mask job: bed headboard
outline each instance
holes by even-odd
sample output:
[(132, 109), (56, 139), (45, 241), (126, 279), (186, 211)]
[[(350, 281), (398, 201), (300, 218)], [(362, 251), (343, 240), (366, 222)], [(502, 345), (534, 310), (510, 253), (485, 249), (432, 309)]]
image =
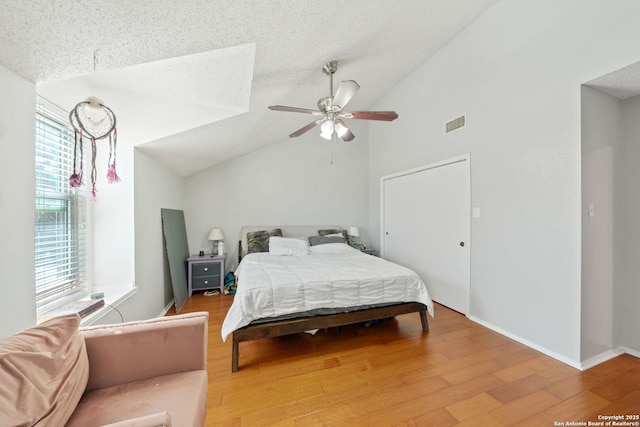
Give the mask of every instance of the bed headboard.
[(240, 232), (241, 236), (239, 244), (238, 257), (238, 263), (246, 253), (248, 247), (247, 240), (247, 233), (250, 232), (264, 230), (272, 230), (278, 228), (282, 230), (283, 237), (305, 237), (314, 235), (318, 235), (318, 230), (323, 229), (336, 229), (343, 230), (345, 227), (334, 225), (264, 225), (260, 226), (253, 225), (249, 226), (242, 226)]

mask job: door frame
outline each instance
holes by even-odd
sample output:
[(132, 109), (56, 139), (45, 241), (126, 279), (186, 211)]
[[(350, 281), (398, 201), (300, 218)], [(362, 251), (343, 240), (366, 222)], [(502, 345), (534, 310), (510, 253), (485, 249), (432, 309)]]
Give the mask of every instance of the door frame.
[[(385, 192), (385, 182), (388, 180), (417, 173), (462, 162), (469, 162), (469, 179), (471, 179), (471, 153), (465, 153), (465, 154), (438, 161), (411, 169), (380, 177), (380, 256), (384, 258), (386, 250), (385, 225), (386, 224), (385, 211), (385, 205), (386, 201)], [(471, 300), (471, 246), (469, 248), (469, 276), (468, 278), (469, 286), (467, 290), (466, 305), (466, 315), (469, 315)], [(471, 218), (471, 209), (469, 213), (469, 245), (471, 245), (472, 223)], [(469, 182), (469, 207), (471, 208), (471, 182)]]

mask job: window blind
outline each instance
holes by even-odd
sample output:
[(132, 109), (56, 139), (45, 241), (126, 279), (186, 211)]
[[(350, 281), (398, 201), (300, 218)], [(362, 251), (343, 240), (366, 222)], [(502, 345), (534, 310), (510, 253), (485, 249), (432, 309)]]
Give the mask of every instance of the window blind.
[(72, 188), (67, 181), (73, 170), (74, 133), (68, 121), (68, 114), (61, 109), (39, 97), (36, 107), (35, 176), (36, 187), (35, 198), (35, 270), (36, 304), (39, 311), (54, 306), (70, 295), (86, 290), (86, 231), (85, 227), (86, 205), (86, 196), (84, 187)]

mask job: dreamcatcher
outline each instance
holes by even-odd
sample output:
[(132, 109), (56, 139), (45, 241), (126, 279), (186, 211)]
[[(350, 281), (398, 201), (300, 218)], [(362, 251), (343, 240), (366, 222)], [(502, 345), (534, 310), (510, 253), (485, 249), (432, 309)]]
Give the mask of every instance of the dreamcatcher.
[[(96, 167), (96, 141), (108, 137), (109, 145), (109, 152), (107, 178), (109, 183), (119, 182), (120, 179), (116, 172), (116, 150), (117, 138), (116, 119), (114, 113), (99, 100), (93, 96), (85, 101), (78, 103), (69, 115), (69, 120), (75, 131), (74, 136), (74, 154), (73, 173), (68, 180), (71, 187), (78, 187), (82, 185), (84, 156), (83, 149), (83, 137), (90, 140), (92, 153), (91, 176), (92, 187), (91, 192), (92, 199), (96, 200), (96, 180), (97, 176)], [(78, 155), (80, 157), (79, 170), (76, 168)]]

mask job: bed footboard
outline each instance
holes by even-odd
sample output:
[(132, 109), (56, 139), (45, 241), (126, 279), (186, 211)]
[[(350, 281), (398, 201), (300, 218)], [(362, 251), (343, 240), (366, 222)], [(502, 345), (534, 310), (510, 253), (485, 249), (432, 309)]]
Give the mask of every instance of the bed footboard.
[(303, 332), (308, 330), (334, 327), (363, 322), (415, 312), (419, 312), (423, 332), (428, 332), (427, 309), (425, 305), (415, 302), (410, 302), (338, 314), (316, 316), (248, 325), (233, 332), (232, 347), (232, 372), (236, 372), (240, 369), (238, 364), (239, 354), (239, 342), (274, 337)]

